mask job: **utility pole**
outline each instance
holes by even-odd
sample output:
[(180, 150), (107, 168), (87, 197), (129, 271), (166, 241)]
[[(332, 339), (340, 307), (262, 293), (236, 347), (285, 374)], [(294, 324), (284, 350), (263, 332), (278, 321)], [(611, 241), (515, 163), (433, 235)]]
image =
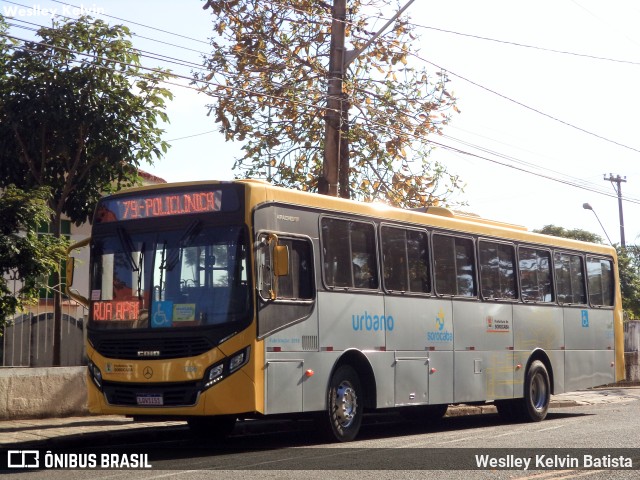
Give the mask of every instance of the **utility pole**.
[(332, 8), (332, 18), (329, 69), (327, 108), (325, 122), (325, 141), (323, 175), (319, 182), (318, 189), (320, 193), (334, 196), (338, 195), (339, 172), (341, 141), (341, 124), (344, 119), (342, 102), (343, 98), (343, 89), (345, 42), (346, 0), (334, 0)]
[(605, 173), (604, 180), (611, 182), (617, 194), (618, 200), (619, 213), (620, 227), (620, 234), (621, 244), (622, 248), (626, 248), (625, 236), (624, 231), (623, 209), (622, 204), (622, 199), (621, 184), (626, 182), (626, 176), (622, 178), (619, 174), (614, 177), (614, 175), (610, 173), (608, 179)]
[(347, 136), (349, 125), (349, 120), (348, 116), (349, 104), (347, 97), (343, 92), (343, 81), (346, 69), (353, 60), (371, 45), (415, 0), (410, 0), (374, 35), (360, 49), (345, 51), (346, 0), (334, 0), (332, 8), (332, 19), (328, 84), (327, 112), (325, 118), (325, 142), (323, 172), (318, 184), (318, 193), (346, 198), (350, 198), (349, 177), (349, 157)]

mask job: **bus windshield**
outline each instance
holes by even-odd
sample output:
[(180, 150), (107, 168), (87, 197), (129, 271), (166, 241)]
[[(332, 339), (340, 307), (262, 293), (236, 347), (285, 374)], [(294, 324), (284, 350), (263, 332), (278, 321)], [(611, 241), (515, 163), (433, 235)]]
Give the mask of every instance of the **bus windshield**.
[(93, 328), (106, 329), (152, 329), (207, 326), (228, 324), (245, 318), (250, 305), (247, 278), (247, 250), (244, 227), (238, 226), (206, 226), (198, 219), (184, 227), (172, 230), (132, 232), (121, 226), (113, 229), (110, 233), (95, 238), (91, 256), (91, 296), (90, 323)]

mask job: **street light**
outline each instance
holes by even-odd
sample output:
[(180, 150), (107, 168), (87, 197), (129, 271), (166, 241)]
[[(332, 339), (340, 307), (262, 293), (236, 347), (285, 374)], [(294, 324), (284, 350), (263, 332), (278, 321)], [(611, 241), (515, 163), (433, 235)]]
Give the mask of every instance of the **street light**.
[(587, 210), (591, 210), (595, 216), (607, 238), (610, 244), (611, 245), (613, 244), (612, 243), (606, 231), (597, 214), (593, 208), (589, 203), (583, 203), (583, 208)]

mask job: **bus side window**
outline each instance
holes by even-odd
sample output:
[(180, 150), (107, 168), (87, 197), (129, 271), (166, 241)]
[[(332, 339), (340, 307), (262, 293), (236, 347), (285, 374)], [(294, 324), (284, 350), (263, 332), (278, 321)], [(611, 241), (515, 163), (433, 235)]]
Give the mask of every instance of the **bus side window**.
[(614, 302), (613, 266), (610, 260), (587, 257), (587, 269), (589, 293), (589, 301), (591, 305), (598, 306), (613, 306)]
[(475, 271), (475, 262), (473, 244), (472, 239), (437, 234), (433, 235), (433, 255), (435, 271), (436, 292), (441, 295), (447, 295), (471, 297), (476, 296)]
[(428, 256), (428, 244), (426, 232), (392, 227), (381, 227), (381, 237), (383, 256), (384, 287), (391, 292), (430, 293), (430, 282)]
[(378, 277), (377, 270), (374, 225), (355, 222), (350, 222), (350, 236), (352, 257), (351, 260), (353, 271), (354, 288), (378, 289)]
[(312, 256), (312, 248), (309, 240), (289, 239), (281, 239), (279, 240), (280, 245), (287, 246), (289, 253), (289, 262), (288, 275), (279, 277), (278, 282), (278, 298), (292, 299), (297, 300), (307, 300), (312, 299), (314, 294), (313, 281)]
[(551, 270), (551, 260), (549, 251), (522, 247), (519, 250), (519, 265), (522, 295), (523, 301), (538, 302), (554, 302)]
[(383, 254), (383, 278), (385, 288), (390, 291), (398, 291), (403, 292), (409, 290), (408, 283), (407, 261), (406, 240), (406, 231), (403, 229), (387, 227), (381, 227), (381, 239)]
[(581, 256), (562, 253), (555, 253), (554, 260), (556, 280), (556, 289), (558, 301), (562, 304), (586, 304), (586, 301), (584, 269)]
[(329, 287), (378, 289), (378, 275), (374, 225), (369, 223), (330, 218), (322, 218), (323, 273), (325, 282)]
[(479, 257), (481, 288), (483, 297), (489, 299), (513, 299), (517, 298), (517, 292), (515, 272), (515, 256), (514, 247), (508, 244), (480, 241), (479, 246)]
[(349, 237), (348, 222), (336, 219), (328, 218), (322, 218), (322, 237), (324, 252), (324, 274), (327, 285), (333, 287), (350, 287), (352, 284), (351, 274), (350, 260), (350, 244)]

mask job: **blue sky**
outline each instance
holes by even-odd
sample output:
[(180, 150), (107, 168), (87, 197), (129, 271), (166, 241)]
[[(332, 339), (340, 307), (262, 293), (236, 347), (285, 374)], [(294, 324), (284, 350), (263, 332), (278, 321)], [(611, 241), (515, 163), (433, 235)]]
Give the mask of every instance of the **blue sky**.
[[(450, 71), (450, 88), (457, 97), (460, 111), (437, 141), (473, 155), (436, 149), (432, 155), (465, 180), (466, 189), (455, 199), (468, 205), (463, 208), (486, 217), (536, 228), (551, 224), (603, 233), (593, 214), (581, 208), (584, 201), (592, 204), (613, 242), (620, 241), (617, 201), (611, 183), (603, 180), (603, 174), (624, 175), (628, 181), (623, 184), (626, 243), (635, 243), (640, 231), (640, 138), (636, 112), (640, 109), (640, 5), (633, 1), (563, 0), (542, 0), (537, 2), (452, 0), (445, 2), (415, 1), (408, 11), (421, 36), (413, 62), (429, 62)], [(136, 36), (133, 41), (138, 49), (200, 64), (202, 54), (209, 52), (210, 12), (202, 10), (202, 1), (99, 0), (92, 2), (70, 2), (109, 22), (128, 24)], [(205, 107), (210, 99), (189, 88), (171, 87), (176, 97), (167, 109), (171, 122), (164, 137), (173, 144), (165, 158), (146, 170), (169, 181), (233, 178), (232, 166), (241, 146), (225, 142)], [(51, 1), (0, 0), (2, 14), (15, 13), (14, 25), (47, 24), (52, 20), (44, 9), (56, 9), (56, 14), (75, 14), (71, 6)], [(191, 68), (148, 59), (149, 66), (162, 65), (189, 76)], [(13, 26), (10, 33), (25, 38), (33, 33)], [(569, 186), (566, 182), (586, 187)]]

